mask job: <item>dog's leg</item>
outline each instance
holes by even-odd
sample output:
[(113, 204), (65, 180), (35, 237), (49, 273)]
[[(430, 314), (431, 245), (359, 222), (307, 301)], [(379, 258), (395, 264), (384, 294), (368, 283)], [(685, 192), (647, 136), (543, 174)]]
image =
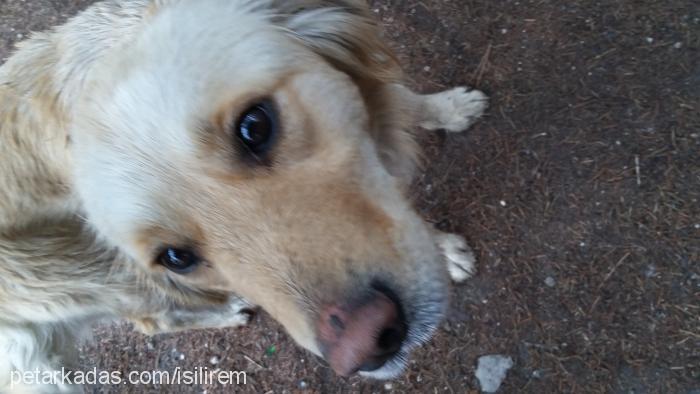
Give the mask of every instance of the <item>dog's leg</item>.
[(231, 296), (226, 304), (211, 306), (185, 307), (174, 307), (161, 313), (142, 317), (130, 318), (136, 329), (148, 335), (169, 332), (174, 332), (195, 329), (235, 327), (245, 325), (250, 321), (253, 313), (253, 306), (239, 297)]
[(78, 357), (76, 344), (87, 334), (89, 324), (66, 324), (58, 323), (36, 324), (27, 323), (9, 326), (0, 326), (0, 393), (83, 393), (83, 388), (79, 385), (74, 385), (70, 375), (61, 373), (76, 365)]
[(452, 132), (459, 132), (468, 129), (484, 112), (488, 106), (488, 99), (486, 95), (480, 91), (476, 90), (469, 90), (464, 87), (458, 87), (449, 90), (434, 94), (419, 96), (422, 102), (419, 108), (419, 115), (418, 124), (423, 128), (430, 130), (443, 129)]
[(441, 250), (445, 259), (450, 276), (454, 282), (459, 283), (464, 281), (472, 276), (476, 271), (475, 260), (475, 256), (472, 250), (463, 237), (456, 234), (443, 232), (436, 230), (436, 234), (435, 238), (438, 246)]
[(403, 85), (391, 84), (387, 86), (393, 110), (409, 114), (410, 122), (428, 130), (435, 130), (442, 129), (452, 132), (458, 132), (466, 130), (482, 115), (488, 106), (488, 98), (483, 92), (476, 90), (471, 90), (465, 87), (458, 87), (438, 93), (425, 95), (415, 93)]
[[(383, 87), (380, 94), (375, 96), (383, 99), (371, 104), (375, 107), (383, 103), (387, 106), (384, 112), (383, 124), (389, 124), (398, 125), (399, 129), (409, 128), (416, 124), (426, 129), (432, 130), (443, 129), (453, 132), (466, 130), (472, 123), (482, 115), (488, 106), (488, 99), (485, 94), (477, 90), (470, 90), (460, 87), (434, 94), (421, 95), (400, 84), (388, 84)], [(461, 282), (472, 276), (476, 271), (474, 254), (463, 237), (456, 235), (435, 230), (435, 241), (444, 256), (451, 278), (456, 282)], [(399, 171), (398, 174), (407, 174), (403, 180), (406, 185), (411, 183), (412, 171)], [(398, 157), (405, 156), (410, 149), (395, 149), (401, 144), (394, 144), (394, 149), (399, 151)]]
[[(413, 121), (423, 128), (430, 130), (442, 129), (453, 132), (465, 131), (476, 120), (482, 115), (488, 106), (488, 97), (480, 91), (460, 87), (434, 94), (424, 95), (417, 94), (402, 85), (391, 85), (395, 102), (412, 113), (414, 117)], [(454, 282), (459, 283), (473, 276), (476, 271), (475, 256), (472, 250), (463, 237), (455, 234), (435, 230), (435, 240), (445, 259), (450, 276)]]

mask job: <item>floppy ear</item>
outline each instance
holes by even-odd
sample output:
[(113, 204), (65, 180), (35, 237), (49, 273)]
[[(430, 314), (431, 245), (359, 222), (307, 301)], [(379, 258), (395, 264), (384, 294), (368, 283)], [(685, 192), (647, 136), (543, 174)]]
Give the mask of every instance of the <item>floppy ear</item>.
[(411, 134), (405, 131), (412, 126), (412, 108), (403, 104), (406, 99), (396, 94), (392, 84), (401, 82), (403, 76), (396, 57), (382, 39), (379, 27), (364, 0), (273, 0), (272, 4), (274, 9), (276, 22), (319, 54), (341, 71), (353, 78), (363, 97), (370, 115), (369, 132), (377, 144), (378, 152), (387, 169), (406, 185), (410, 183), (416, 164), (419, 150)]
[(380, 36), (380, 31), (364, 0), (273, 0), (273, 7), (282, 26), (342, 71), (359, 80), (387, 83), (399, 80), (401, 76), (400, 68), (393, 53), (384, 43)]

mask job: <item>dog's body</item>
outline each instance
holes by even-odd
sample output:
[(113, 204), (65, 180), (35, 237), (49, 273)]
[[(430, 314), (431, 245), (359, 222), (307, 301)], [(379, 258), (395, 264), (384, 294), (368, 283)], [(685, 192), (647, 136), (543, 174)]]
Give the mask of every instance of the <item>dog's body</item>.
[[(484, 94), (462, 88), (424, 97), (401, 86), (398, 67), (382, 42), (361, 1), (128, 0), (97, 3), (63, 26), (25, 41), (0, 70), (0, 352), (0, 392), (73, 390), (70, 386), (10, 386), (10, 371), (55, 370), (68, 363), (85, 326), (102, 318), (128, 318), (146, 333), (246, 324), (250, 305), (259, 305), (283, 324), (300, 345), (328, 359), (336, 371), (345, 375), (360, 369), (381, 379), (399, 373), (410, 349), (428, 340), (444, 312), (446, 300), (442, 253), (454, 280), (463, 280), (474, 270), (471, 253), (461, 237), (432, 231), (412, 210), (402, 193), (413, 172), (416, 150), (408, 130), (412, 125), (461, 131), (480, 115), (486, 106)], [(371, 370), (361, 366), (371, 351), (355, 343), (369, 331), (393, 332), (402, 331), (396, 348)], [(229, 132), (239, 132), (246, 119), (276, 130), (274, 147), (250, 153)], [(163, 267), (186, 260), (194, 263), (179, 273)], [(241, 118), (244, 108), (258, 102), (251, 117)], [(373, 320), (352, 317), (356, 311), (379, 317)], [(274, 120), (260, 124), (260, 108)]]

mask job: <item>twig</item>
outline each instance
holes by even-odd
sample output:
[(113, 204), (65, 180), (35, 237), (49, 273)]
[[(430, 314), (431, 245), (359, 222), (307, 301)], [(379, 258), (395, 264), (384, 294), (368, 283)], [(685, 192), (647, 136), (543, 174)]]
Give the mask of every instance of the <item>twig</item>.
[[(630, 252), (627, 252), (613, 267), (608, 273), (598, 287), (597, 292), (599, 293), (604, 285), (610, 278), (617, 269), (626, 259), (630, 254)], [(593, 312), (601, 298), (599, 294), (594, 301), (589, 309), (589, 315)]]
[(260, 364), (255, 361), (251, 358), (244, 354), (243, 353), (244, 358), (248, 361), (253, 364), (260, 369), (264, 370), (267, 369)]
[(631, 252), (627, 252), (613, 267), (610, 271), (606, 276), (603, 281), (598, 287), (598, 290), (600, 290), (604, 284), (608, 281), (613, 274), (626, 258), (629, 257), (630, 253)]
[(486, 69), (488, 64), (492, 46), (491, 42), (489, 42), (485, 52), (481, 59), (479, 64), (475, 72), (474, 83), (474, 88), (479, 86), (484, 73)]

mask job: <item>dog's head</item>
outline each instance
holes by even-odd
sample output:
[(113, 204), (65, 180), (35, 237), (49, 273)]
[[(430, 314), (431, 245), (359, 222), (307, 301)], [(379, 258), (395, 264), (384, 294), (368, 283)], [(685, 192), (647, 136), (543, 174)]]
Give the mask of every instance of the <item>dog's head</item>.
[(336, 372), (346, 375), (359, 370), (378, 379), (394, 376), (402, 370), (409, 351), (430, 338), (446, 306), (446, 276), (430, 230), (413, 209), (402, 190), (395, 158), (411, 156), (410, 143), (388, 133), (395, 133), (377, 112), (384, 110), (372, 94), (395, 73), (393, 60), (381, 43), (364, 7), (353, 1), (285, 1), (183, 0), (158, 3), (133, 38), (115, 48), (96, 66), (76, 115), (73, 139), (77, 183), (88, 218), (100, 233), (156, 276), (162, 276), (180, 291), (233, 292), (260, 306), (283, 324), (300, 345), (327, 358)]

